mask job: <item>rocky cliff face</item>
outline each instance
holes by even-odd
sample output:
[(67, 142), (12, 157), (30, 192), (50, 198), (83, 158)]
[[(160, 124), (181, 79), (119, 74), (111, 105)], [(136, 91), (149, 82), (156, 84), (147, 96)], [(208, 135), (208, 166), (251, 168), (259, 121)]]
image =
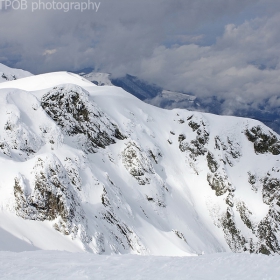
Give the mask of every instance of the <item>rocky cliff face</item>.
[(229, 250), (236, 252), (247, 251), (253, 253), (280, 254), (280, 182), (279, 149), (280, 137), (261, 123), (247, 119), (209, 115), (180, 110), (166, 111), (149, 106), (135, 99), (125, 92), (114, 87), (92, 87), (85, 89), (77, 85), (66, 84), (32, 93), (8, 90), (1, 92), (0, 154), (3, 185), (0, 185), (0, 204), (3, 211), (13, 213), (22, 219), (42, 223), (49, 223), (58, 234), (77, 242), (82, 249), (96, 253), (172, 254), (176, 255)]
[(115, 143), (115, 139), (124, 139), (125, 137), (119, 130), (116, 124), (106, 116), (102, 110), (98, 108), (96, 104), (90, 102), (88, 98), (88, 93), (80, 87), (74, 86), (67, 86), (63, 87), (56, 87), (41, 98), (41, 106), (46, 112), (56, 123), (66, 135), (74, 137), (79, 136), (78, 142), (83, 150), (90, 152), (95, 152), (97, 147), (105, 148), (105, 146)]
[(54, 155), (49, 158), (43, 159), (39, 157), (36, 162), (31, 173), (32, 179), (27, 181), (24, 176), (20, 175), (15, 178), (14, 190), (16, 214), (24, 219), (40, 221), (48, 220), (53, 222), (53, 227), (58, 231), (65, 235), (69, 235), (73, 238), (79, 237), (85, 244), (91, 241), (91, 237), (87, 234), (87, 219), (74, 189), (75, 184), (71, 183), (70, 179), (66, 171), (60, 161)]

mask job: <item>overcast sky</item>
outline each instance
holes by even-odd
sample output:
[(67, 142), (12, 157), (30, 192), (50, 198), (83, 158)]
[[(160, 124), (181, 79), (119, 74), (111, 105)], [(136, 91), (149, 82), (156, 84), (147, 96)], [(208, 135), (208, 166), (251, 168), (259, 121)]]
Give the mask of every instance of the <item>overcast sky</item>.
[(32, 5), (40, 0), (28, 0), (28, 10), (4, 9), (0, 10), (0, 62), (9, 66), (28, 70), (34, 74), (60, 70), (77, 70), (87, 67), (95, 67), (100, 71), (109, 72), (116, 76), (129, 73), (156, 83), (168, 89), (193, 93), (201, 97), (215, 95), (220, 98), (252, 102), (252, 106), (259, 106), (265, 99), (273, 107), (279, 107), (280, 77), (280, 0), (101, 0), (98, 10), (88, 10), (84, 11), (74, 10), (67, 12), (60, 10), (42, 10), (31, 11)]

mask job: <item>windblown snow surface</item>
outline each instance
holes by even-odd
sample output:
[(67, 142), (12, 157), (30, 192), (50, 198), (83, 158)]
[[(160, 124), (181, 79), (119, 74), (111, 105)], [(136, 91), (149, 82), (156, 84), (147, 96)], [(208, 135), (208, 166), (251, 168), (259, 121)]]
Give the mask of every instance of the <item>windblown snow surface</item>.
[(199, 280), (203, 279), (216, 280), (278, 280), (280, 271), (280, 256), (274, 257), (258, 255), (223, 253), (199, 256), (197, 257), (166, 257), (144, 256), (126, 255), (104, 256), (82, 253), (74, 253), (47, 251), (38, 251), (34, 252), (15, 253), (9, 252), (0, 252), (0, 279), (16, 279), (23, 280), (46, 279), (66, 280), (71, 279), (126, 280), (130, 279), (137, 280), (168, 280), (172, 279), (181, 280)]
[[(274, 279), (279, 267), (280, 237), (280, 136), (258, 121), (243, 118), (219, 116), (182, 110), (164, 110), (144, 103), (120, 88), (112, 86), (96, 86), (80, 76), (65, 72), (57, 72), (25, 78), (0, 84), (0, 250), (18, 252), (14, 253), (0, 252), (0, 266), (6, 279), (19, 277), (20, 272), (38, 276), (41, 270), (50, 273), (39, 276), (69, 278), (112, 279), (113, 274), (118, 279), (154, 279), (171, 277), (168, 271), (177, 279), (234, 279), (229, 275), (235, 275), (241, 279)], [(101, 255), (122, 254), (134, 254), (147, 256), (95, 256), (78, 252), (87, 252)], [(74, 253), (43, 252), (35, 250), (60, 250)], [(266, 255), (251, 255), (247, 253), (261, 253)], [(243, 253), (234, 255), (228, 252)]]

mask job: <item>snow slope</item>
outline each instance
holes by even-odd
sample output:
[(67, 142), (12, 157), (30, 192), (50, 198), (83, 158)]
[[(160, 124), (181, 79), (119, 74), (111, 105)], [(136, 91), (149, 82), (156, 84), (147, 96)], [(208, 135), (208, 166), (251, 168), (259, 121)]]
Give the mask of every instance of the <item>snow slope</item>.
[(7, 66), (0, 63), (0, 83), (8, 81), (16, 80), (18, 79), (28, 77), (33, 75), (30, 72), (19, 69), (17, 69), (11, 68)]
[(98, 256), (96, 255), (48, 251), (50, 252), (39, 251), (19, 253), (0, 252), (0, 278), (9, 280), (48, 279), (61, 279), (65, 280), (74, 279), (114, 280), (132, 279), (141, 280), (139, 279), (153, 280), (158, 279), (167, 280), (171, 279), (182, 280), (189, 279), (196, 280), (200, 279), (217, 280), (225, 280), (223, 279), (237, 280), (266, 279), (275, 280), (279, 279), (280, 267), (280, 256), (272, 257), (257, 255), (224, 253), (220, 254), (206, 255), (195, 257), (161, 257), (145, 256), (147, 257), (129, 255), (123, 256)]
[(280, 137), (258, 121), (233, 117), (225, 117), (182, 110), (165, 110), (148, 105), (121, 89), (113, 86), (96, 86), (77, 75), (65, 72), (58, 72), (30, 77), (0, 84), (0, 165), (1, 169), (0, 198), (0, 249), (15, 251), (14, 241), (19, 244), (18, 251), (39, 249), (50, 250), (65, 250), (73, 252), (87, 251), (99, 254), (120, 254), (129, 253), (145, 255), (186, 256), (220, 252), (251, 252), (269, 254), (280, 253), (280, 209), (280, 176), (279, 171)]

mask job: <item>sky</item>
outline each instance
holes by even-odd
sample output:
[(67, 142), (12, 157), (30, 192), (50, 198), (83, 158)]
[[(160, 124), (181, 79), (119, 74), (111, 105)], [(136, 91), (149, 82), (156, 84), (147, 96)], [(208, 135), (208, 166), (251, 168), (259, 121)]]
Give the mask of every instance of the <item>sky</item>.
[[(93, 4), (83, 11), (74, 5), (78, 1), (62, 1), (44, 0), (39, 9), (39, 0), (19, 0), (12, 6), (8, 5), (10, 0), (3, 0), (0, 12), (0, 62), (11, 67), (21, 68), (36, 74), (60, 70), (75, 71), (88, 67), (93, 67), (98, 71), (108, 72), (117, 77), (128, 73), (157, 84), (167, 89), (195, 94), (200, 97), (215, 96), (228, 102), (248, 103), (256, 107), (268, 104), (269, 108), (278, 108), (280, 104), (280, 0), (129, 0), (103, 0), (99, 1), (81, 0), (77, 3)], [(64, 7), (69, 7), (72, 2), (72, 10), (67, 11)]]

